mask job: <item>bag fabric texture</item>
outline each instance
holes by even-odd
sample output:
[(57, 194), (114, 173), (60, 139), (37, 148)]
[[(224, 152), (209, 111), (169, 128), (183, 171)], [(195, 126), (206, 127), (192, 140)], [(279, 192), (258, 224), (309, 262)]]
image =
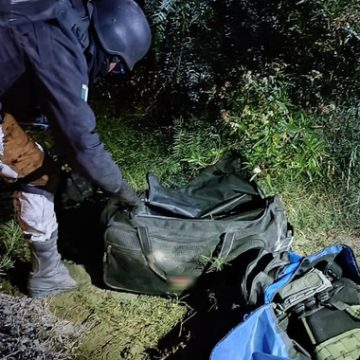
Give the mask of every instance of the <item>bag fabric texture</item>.
[(197, 177), (187, 185), (174, 189), (164, 189), (154, 175), (148, 175), (149, 187), (144, 207), (136, 214), (125, 211), (110, 201), (103, 213), (105, 247), (104, 266), (104, 281), (110, 288), (148, 294), (161, 295), (178, 294), (191, 287), (204, 272), (217, 266), (231, 261), (240, 255), (252, 249), (265, 249), (274, 253), (288, 251), (292, 238), (290, 229), (281, 200), (276, 197), (264, 198), (261, 191), (243, 168), (238, 154), (229, 153), (215, 164), (201, 171)]

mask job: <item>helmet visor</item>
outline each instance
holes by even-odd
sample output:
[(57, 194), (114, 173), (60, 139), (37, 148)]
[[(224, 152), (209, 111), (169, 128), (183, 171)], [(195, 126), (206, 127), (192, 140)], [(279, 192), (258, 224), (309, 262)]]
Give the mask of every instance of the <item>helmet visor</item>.
[(109, 73), (111, 73), (113, 75), (126, 75), (128, 72), (128, 68), (125, 62), (122, 58), (118, 56), (115, 56), (109, 59)]

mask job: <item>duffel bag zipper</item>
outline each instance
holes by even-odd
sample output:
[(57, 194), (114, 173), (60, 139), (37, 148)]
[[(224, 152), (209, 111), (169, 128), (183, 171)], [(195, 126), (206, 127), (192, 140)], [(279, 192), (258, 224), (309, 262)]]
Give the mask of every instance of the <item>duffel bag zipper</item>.
[(111, 254), (112, 245), (109, 244), (106, 249), (105, 254), (104, 252), (103, 263), (109, 264), (108, 258), (109, 260), (109, 254)]

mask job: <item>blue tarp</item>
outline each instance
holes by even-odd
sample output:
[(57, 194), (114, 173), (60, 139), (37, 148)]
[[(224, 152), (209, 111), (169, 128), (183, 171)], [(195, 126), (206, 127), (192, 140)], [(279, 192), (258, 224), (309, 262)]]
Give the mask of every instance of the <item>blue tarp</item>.
[(265, 305), (257, 310), (247, 317), (245, 321), (231, 331), (214, 349), (211, 355), (211, 360), (289, 360), (287, 349), (286, 342), (291, 340), (287, 336), (277, 325), (277, 321), (271, 305)]

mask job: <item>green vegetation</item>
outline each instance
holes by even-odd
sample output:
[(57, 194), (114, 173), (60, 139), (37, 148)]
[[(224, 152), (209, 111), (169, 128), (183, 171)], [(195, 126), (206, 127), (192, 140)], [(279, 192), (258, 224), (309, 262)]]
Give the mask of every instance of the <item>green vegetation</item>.
[[(236, 149), (243, 155), (246, 166), (267, 194), (280, 194), (287, 208), (289, 218), (296, 230), (294, 250), (308, 254), (336, 242), (350, 244), (359, 258), (358, 232), (360, 216), (360, 3), (356, 0), (269, 1), (251, 0), (150, 0), (145, 2), (145, 9), (151, 21), (154, 32), (154, 45), (146, 60), (121, 84), (111, 78), (97, 85), (92, 101), (98, 117), (98, 129), (106, 146), (132, 186), (140, 193), (146, 189), (146, 172), (152, 171), (168, 186), (180, 185), (201, 168), (213, 163), (228, 149)], [(71, 295), (55, 297), (51, 302), (51, 308), (58, 316), (88, 326), (90, 332), (81, 339), (79, 358), (105, 359), (120, 353), (122, 359), (146, 359), (145, 348), (151, 347), (182, 318), (186, 308), (179, 302), (149, 297), (123, 298), (118, 294), (87, 285)], [(13, 221), (3, 220), (0, 229), (0, 278), (18, 261), (28, 261), (18, 228)], [(91, 336), (94, 332), (100, 335), (95, 340)], [(213, 268), (221, 268), (222, 264), (215, 263)]]
[(72, 275), (81, 285), (78, 290), (56, 296), (49, 301), (50, 309), (61, 319), (69, 320), (74, 324), (84, 326), (86, 330), (78, 343), (77, 356), (73, 357), (78, 360), (96, 359), (111, 360), (118, 358), (130, 360), (146, 358), (146, 349), (155, 348), (159, 339), (172, 329), (175, 324), (181, 320), (186, 311), (186, 307), (177, 300), (171, 300), (155, 297), (127, 294), (100, 289), (92, 285), (89, 278), (82, 266), (68, 264)]
[[(229, 128), (230, 136), (230, 142), (242, 152), (246, 158), (251, 169), (256, 170), (257, 174), (262, 173), (270, 179), (286, 173), (289, 181), (300, 177), (308, 177), (311, 182), (315, 176), (319, 179), (322, 175), (322, 163), (326, 158), (326, 143), (321, 136), (321, 133), (315, 124), (317, 120), (314, 115), (296, 107), (291, 101), (288, 94), (288, 84), (281, 81), (280, 77), (266, 76), (250, 72), (245, 73), (238, 92), (232, 91), (229, 96), (232, 104), (232, 110), (223, 112), (223, 119)], [(241, 92), (242, 96), (237, 96)]]
[(120, 167), (131, 185), (138, 190), (144, 190), (146, 187), (146, 176), (147, 172), (154, 172), (168, 183), (175, 180), (177, 176), (181, 176), (181, 169), (175, 158), (169, 156), (169, 149), (170, 145), (168, 139), (164, 138), (159, 129), (155, 130), (144, 127), (133, 128), (133, 124), (140, 126), (134, 122), (126, 122), (122, 119), (113, 117), (109, 118), (99, 119), (98, 126), (98, 130), (108, 150), (112, 155), (115, 161)]
[[(0, 225), (0, 278), (6, 274), (6, 271), (14, 267), (14, 263), (20, 260), (25, 261), (29, 259), (27, 250), (24, 246), (22, 239), (22, 234), (18, 226), (13, 219), (5, 222)], [(1, 288), (1, 280), (0, 282), (0, 290)]]

